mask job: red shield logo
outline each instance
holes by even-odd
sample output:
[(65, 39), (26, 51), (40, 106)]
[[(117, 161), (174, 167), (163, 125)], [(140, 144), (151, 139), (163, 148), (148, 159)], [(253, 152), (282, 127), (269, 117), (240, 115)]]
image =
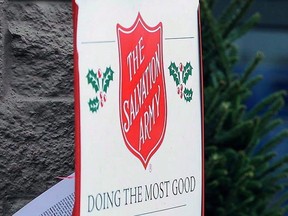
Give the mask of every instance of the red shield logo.
[(119, 23), (117, 26), (120, 73), (120, 105), (119, 103), (120, 113), (121, 127), (124, 140), (127, 147), (142, 163), (145, 169), (146, 169), (150, 159), (159, 148), (162, 143), (165, 134), (167, 114), (166, 92), (163, 65), (162, 26), (161, 21), (156, 27), (149, 27), (144, 21), (139, 13), (133, 25), (128, 28), (122, 27)]

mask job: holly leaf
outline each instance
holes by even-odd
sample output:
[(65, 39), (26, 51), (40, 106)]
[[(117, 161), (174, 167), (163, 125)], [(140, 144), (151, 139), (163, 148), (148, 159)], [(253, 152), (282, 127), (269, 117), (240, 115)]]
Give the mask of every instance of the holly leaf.
[(110, 84), (110, 81), (113, 81), (113, 76), (114, 72), (112, 71), (111, 67), (107, 68), (106, 69), (106, 70), (103, 75), (102, 85), (103, 89), (104, 92), (107, 93), (108, 88)]
[(171, 62), (170, 66), (168, 68), (170, 72), (170, 76), (172, 76), (176, 84), (177, 87), (180, 83), (180, 74), (178, 70), (178, 68), (175, 64), (174, 62)]
[(96, 74), (95, 72), (94, 74), (93, 68), (91, 71), (89, 68), (88, 72), (87, 77), (86, 75), (88, 82), (88, 84), (91, 84), (94, 89), (96, 93), (98, 92), (100, 87), (99, 84), (99, 80)]
[(90, 99), (88, 103), (90, 111), (93, 113), (98, 111), (99, 107), (99, 100), (97, 96), (96, 98), (92, 99)]
[(192, 89), (189, 89), (185, 88), (184, 91), (184, 98), (186, 102), (190, 102), (192, 99), (193, 93)]
[(192, 76), (192, 69), (193, 69), (190, 63), (191, 62), (187, 62), (185, 66), (184, 65), (183, 76), (182, 80), (183, 78), (183, 83), (186, 84), (190, 75)]

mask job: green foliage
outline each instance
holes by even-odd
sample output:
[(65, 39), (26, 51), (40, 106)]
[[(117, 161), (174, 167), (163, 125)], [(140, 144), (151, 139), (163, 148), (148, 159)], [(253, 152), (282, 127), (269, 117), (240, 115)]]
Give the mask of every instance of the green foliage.
[(260, 216), (270, 216), (283, 215), (288, 212), (284, 203), (288, 201), (287, 182), (288, 170), (288, 157), (277, 159), (272, 149), (288, 137), (288, 129), (282, 130), (267, 142), (267, 135), (283, 122), (277, 118), (277, 113), (281, 110), (284, 104), (284, 91), (274, 93), (261, 101), (250, 110), (246, 109), (245, 102), (252, 92), (251, 88), (261, 80), (262, 76), (252, 76), (254, 69), (263, 58), (263, 53), (258, 53), (241, 75), (234, 73), (233, 68), (238, 59), (237, 49), (233, 43), (240, 37), (250, 30), (253, 25), (258, 22), (260, 15), (256, 14), (246, 20), (244, 16), (253, 0), (232, 0), (219, 17), (215, 17), (212, 11), (213, 6), (217, 0), (201, 0), (201, 14), (203, 45), (204, 77), (205, 112), (205, 166), (206, 184), (205, 195), (206, 205), (205, 214), (209, 216)]
[(186, 102), (190, 102), (192, 99), (193, 93), (192, 89), (185, 88), (184, 91), (184, 98)]
[(174, 62), (171, 62), (170, 67), (169, 65), (170, 76), (172, 76), (176, 84), (177, 87), (180, 83), (180, 74), (178, 70), (178, 68)]
[(187, 62), (185, 66), (184, 65), (183, 76), (182, 80), (183, 78), (183, 82), (186, 86), (189, 76), (192, 76), (192, 69), (193, 69), (190, 63), (191, 62)]
[(89, 102), (88, 103), (90, 111), (93, 113), (98, 111), (100, 102), (98, 98), (98, 97), (93, 98), (95, 99), (89, 99)]
[(88, 73), (86, 77), (87, 77), (88, 84), (91, 84), (96, 93), (98, 92), (100, 88), (99, 81), (99, 80), (96, 73), (95, 73), (93, 69), (91, 71), (89, 68)]
[(107, 67), (105, 73), (104, 71), (102, 83), (103, 89), (104, 92), (107, 93), (107, 90), (109, 86), (111, 81), (113, 81), (113, 77), (114, 71), (112, 71), (111, 67)]

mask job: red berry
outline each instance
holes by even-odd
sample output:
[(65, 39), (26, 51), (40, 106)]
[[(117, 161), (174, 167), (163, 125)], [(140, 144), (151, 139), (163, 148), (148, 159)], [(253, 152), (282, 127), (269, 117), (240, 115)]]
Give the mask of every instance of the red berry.
[(100, 92), (100, 98), (102, 101), (103, 97), (102, 92)]
[(98, 78), (101, 78), (102, 77), (102, 73), (100, 67), (98, 70)]
[(102, 99), (100, 103), (101, 107), (103, 107), (103, 104), (104, 106)]
[(103, 97), (104, 101), (105, 103), (107, 99), (106, 94), (104, 94), (104, 95), (104, 99)]
[(183, 93), (181, 92), (180, 97), (182, 100), (183, 94)]
[(183, 65), (184, 64), (180, 63), (179, 68), (180, 72), (184, 71), (183, 70)]
[(182, 92), (183, 88), (183, 84), (180, 85), (180, 89)]
[(180, 88), (178, 86), (177, 90), (177, 94), (180, 94)]

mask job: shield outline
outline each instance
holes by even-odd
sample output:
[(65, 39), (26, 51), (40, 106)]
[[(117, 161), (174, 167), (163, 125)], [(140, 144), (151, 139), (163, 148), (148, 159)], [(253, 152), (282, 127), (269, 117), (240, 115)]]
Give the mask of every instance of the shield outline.
[[(162, 22), (159, 22), (155, 27), (151, 27), (146, 24), (139, 12), (134, 22), (130, 27), (126, 28), (118, 23), (116, 27), (117, 35), (118, 48), (119, 60), (119, 70), (120, 74), (119, 85), (119, 105), (120, 125), (125, 144), (131, 153), (139, 159), (144, 167), (146, 169), (149, 162), (152, 157), (157, 151), (161, 145), (163, 141), (165, 135), (167, 122), (167, 103), (166, 88), (164, 72), (163, 47), (163, 33)], [(146, 158), (143, 157), (140, 152), (135, 149), (130, 143), (124, 131), (122, 121), (123, 123), (122, 114), (122, 105), (121, 107), (122, 98), (121, 94), (122, 88), (122, 57), (121, 53), (120, 32), (127, 34), (131, 34), (139, 26), (137, 25), (141, 25), (145, 30), (150, 33), (154, 33), (160, 30), (160, 38), (159, 43), (162, 54), (162, 58), (160, 59), (162, 71), (161, 75), (162, 77), (164, 96), (164, 111), (165, 109), (164, 117), (164, 121), (161, 135), (157, 142), (151, 150)]]

